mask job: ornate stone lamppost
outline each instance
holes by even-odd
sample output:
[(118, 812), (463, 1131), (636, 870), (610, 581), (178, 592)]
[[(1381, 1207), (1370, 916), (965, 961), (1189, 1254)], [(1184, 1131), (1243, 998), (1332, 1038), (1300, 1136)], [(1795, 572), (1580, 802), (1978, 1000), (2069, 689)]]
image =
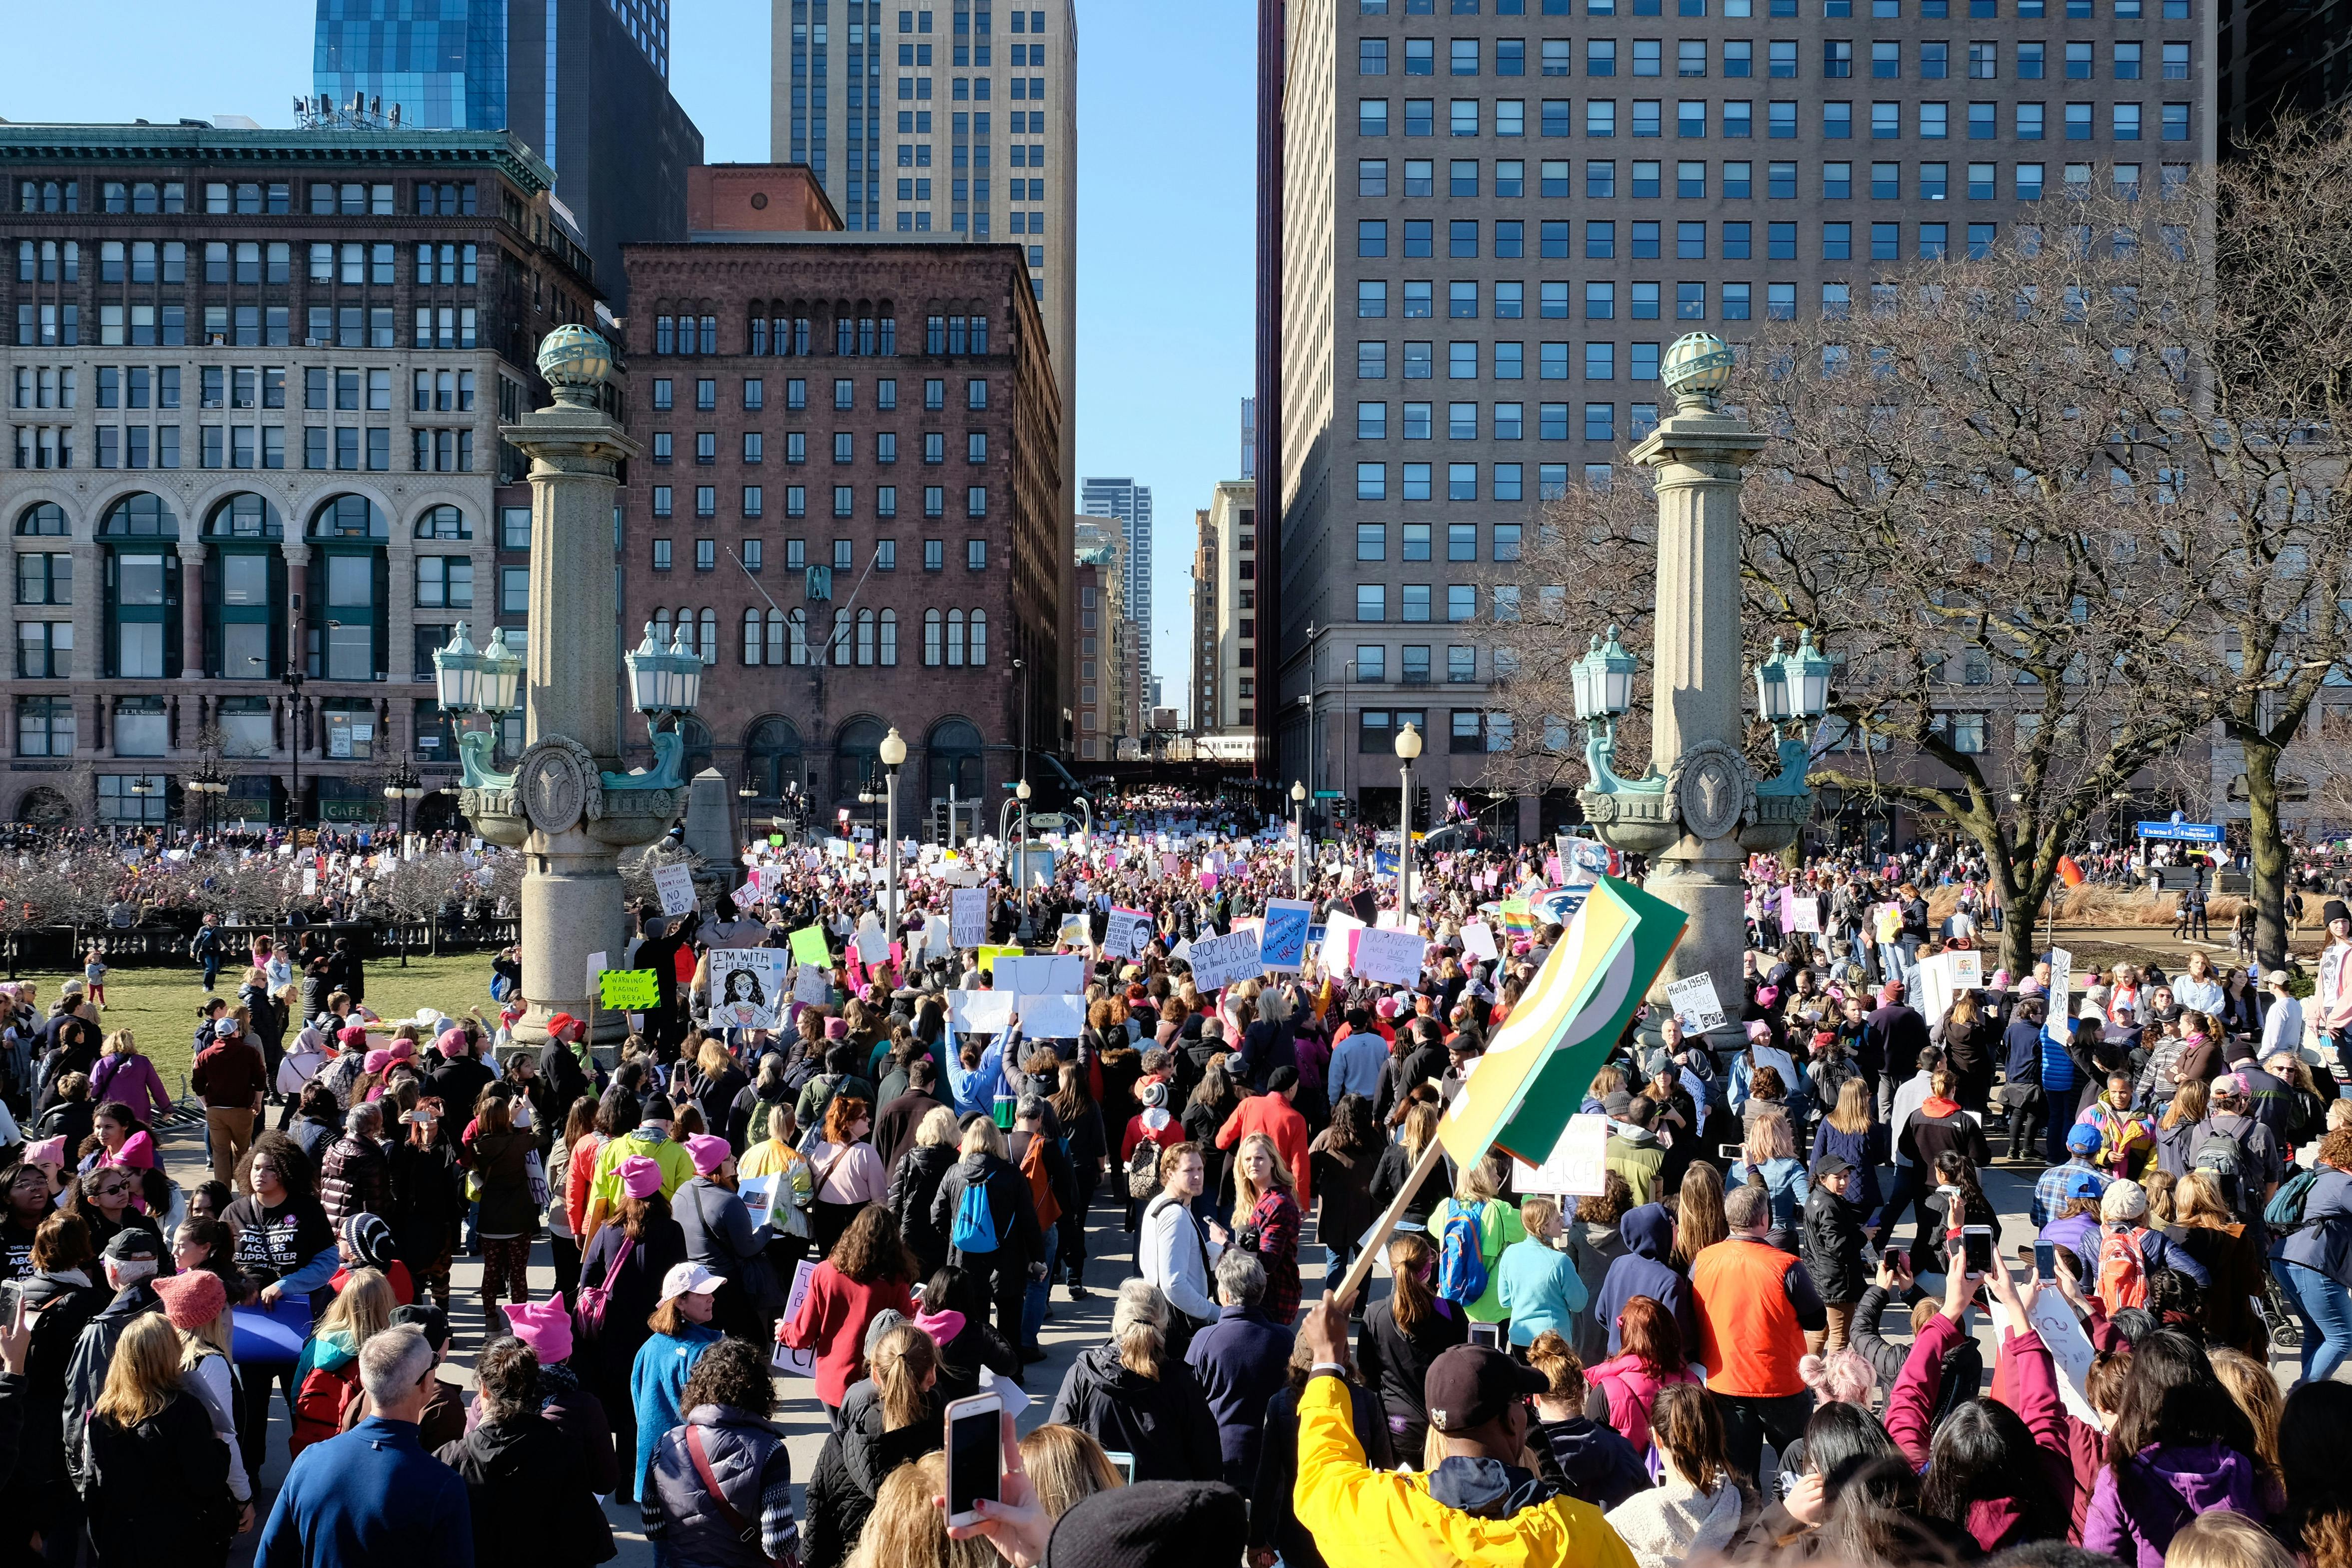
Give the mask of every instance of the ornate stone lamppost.
[[(1633, 460), (1654, 470), (1658, 508), (1651, 767), (1640, 778), (1622, 779), (1612, 770), (1616, 720), (1630, 709), (1635, 661), (1618, 643), (1614, 627), (1571, 670), (1575, 710), (1589, 725), (1587, 760), (1592, 779), (1579, 800), (1603, 842), (1651, 859), (1645, 890), (1687, 913), (1690, 924), (1652, 991), (1651, 1033), (1664, 1016), (1667, 984), (1703, 972), (1711, 976), (1728, 1015), (1736, 1019), (1746, 940), (1742, 868), (1748, 852), (1774, 852), (1792, 842), (1813, 805), (1804, 779), (1810, 751), (1802, 731), (1779, 740), (1780, 772), (1759, 780), (1743, 756), (1739, 499), (1743, 465), (1766, 445), (1766, 437), (1717, 405), (1735, 365), (1731, 349), (1713, 335), (1693, 332), (1670, 346), (1659, 373), (1676, 401), (1675, 412), (1633, 450)], [(1782, 723), (1818, 719), (1826, 709), (1830, 660), (1813, 650), (1808, 632), (1794, 656), (1775, 655), (1756, 671), (1762, 714), (1778, 733)], [(1736, 1021), (1711, 1040), (1720, 1051), (1740, 1038)]]
[(612, 371), (610, 346), (588, 328), (569, 324), (548, 334), (537, 361), (556, 401), (499, 433), (533, 460), (528, 653), (519, 670), (499, 630), (486, 653), (475, 654), (462, 628), (435, 660), (444, 711), (504, 713), (520, 702), (524, 715), (523, 748), (510, 773), (492, 769), (495, 732), (461, 736), (462, 810), (485, 840), (524, 851), (521, 904), (522, 990), (528, 1006), (514, 1032), (518, 1044), (541, 1044), (556, 1012), (589, 1019), (593, 1042), (616, 1045), (625, 1022), (597, 1004), (587, 959), (599, 951), (617, 965), (628, 941), (618, 862), (621, 850), (657, 840), (683, 809), (687, 785), (678, 771), (686, 739), (660, 720), (690, 713), (698, 699), (702, 660), (683, 637), (665, 651), (651, 636), (625, 660), (636, 708), (646, 716), (656, 757), (651, 769), (619, 771), (621, 739), (611, 685), (621, 666), (611, 539), (618, 465), (637, 450), (599, 404), (596, 392)]

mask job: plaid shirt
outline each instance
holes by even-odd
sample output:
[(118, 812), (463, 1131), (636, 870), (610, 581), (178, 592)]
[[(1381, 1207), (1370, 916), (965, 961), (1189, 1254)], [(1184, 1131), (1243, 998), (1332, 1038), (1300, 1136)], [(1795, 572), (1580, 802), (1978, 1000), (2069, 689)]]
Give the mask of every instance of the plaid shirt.
[(2047, 1169), (2036, 1183), (2031, 1207), (2031, 1221), (2038, 1228), (2049, 1223), (2067, 1202), (2066, 1190), (2077, 1176), (2089, 1175), (2098, 1181), (2103, 1191), (2107, 1178), (2078, 1155), (2064, 1165)]

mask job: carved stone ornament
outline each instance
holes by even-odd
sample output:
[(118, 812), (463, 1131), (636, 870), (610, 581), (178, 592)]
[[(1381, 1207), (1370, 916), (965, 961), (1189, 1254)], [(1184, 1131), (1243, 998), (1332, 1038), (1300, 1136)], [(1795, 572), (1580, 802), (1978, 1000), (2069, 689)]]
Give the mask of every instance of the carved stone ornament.
[(1676, 760), (1669, 773), (1668, 789), (1686, 832), (1704, 841), (1727, 837), (1755, 813), (1755, 783), (1740, 754), (1719, 741), (1705, 741), (1690, 747)]
[(516, 795), (534, 827), (544, 833), (560, 833), (601, 812), (602, 790), (594, 759), (584, 747), (566, 737), (557, 737), (540, 739), (526, 750), (516, 769)]

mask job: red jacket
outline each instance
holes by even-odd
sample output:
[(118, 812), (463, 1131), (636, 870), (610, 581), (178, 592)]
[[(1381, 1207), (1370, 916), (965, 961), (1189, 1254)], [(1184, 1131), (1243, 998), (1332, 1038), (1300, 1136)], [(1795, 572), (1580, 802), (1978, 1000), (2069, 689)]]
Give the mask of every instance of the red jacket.
[(1297, 1203), (1302, 1214), (1312, 1212), (1310, 1136), (1306, 1120), (1283, 1095), (1266, 1092), (1246, 1098), (1231, 1114), (1215, 1137), (1219, 1150), (1231, 1149), (1250, 1134), (1264, 1133), (1273, 1141), (1275, 1149), (1296, 1183)]
[[(2074, 1490), (2074, 1468), (2066, 1417), (2059, 1396), (2052, 1357), (2036, 1332), (2010, 1330), (2000, 1349), (1993, 1385), (2032, 1433), (2052, 1498), (2068, 1500)], [(1888, 1434), (1915, 1467), (1926, 1469), (1932, 1439), (1930, 1422), (1939, 1391), (1945, 1354), (1959, 1336), (1958, 1322), (1939, 1312), (1918, 1335), (1888, 1400), (1885, 1424)], [(1970, 1504), (1965, 1528), (1988, 1554), (2015, 1543), (2023, 1518), (2013, 1498), (1979, 1499)]]
[(813, 1270), (808, 1293), (777, 1331), (778, 1342), (790, 1348), (816, 1351), (814, 1379), (821, 1402), (837, 1410), (848, 1388), (861, 1378), (863, 1342), (867, 1324), (883, 1309), (894, 1309), (911, 1320), (917, 1311), (908, 1282), (889, 1279), (863, 1286), (844, 1274), (828, 1260)]

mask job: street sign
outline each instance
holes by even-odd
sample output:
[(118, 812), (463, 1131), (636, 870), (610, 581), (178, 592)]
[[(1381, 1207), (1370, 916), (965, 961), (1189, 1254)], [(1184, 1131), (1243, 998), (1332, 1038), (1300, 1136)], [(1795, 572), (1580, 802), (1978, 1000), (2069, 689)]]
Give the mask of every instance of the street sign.
[(1039, 812), (1031, 814), (1028, 819), (1030, 826), (1036, 831), (1058, 831), (1069, 826), (1070, 820), (1066, 814)]
[(2218, 844), (2223, 841), (2224, 832), (2221, 824), (2185, 821), (2183, 812), (2175, 810), (2167, 821), (2142, 821), (2136, 824), (2137, 836), (2142, 839)]
[(1318, 789), (1314, 791), (1313, 798), (1318, 800), (1339, 800), (1343, 798), (1342, 792), (1335, 789)]

